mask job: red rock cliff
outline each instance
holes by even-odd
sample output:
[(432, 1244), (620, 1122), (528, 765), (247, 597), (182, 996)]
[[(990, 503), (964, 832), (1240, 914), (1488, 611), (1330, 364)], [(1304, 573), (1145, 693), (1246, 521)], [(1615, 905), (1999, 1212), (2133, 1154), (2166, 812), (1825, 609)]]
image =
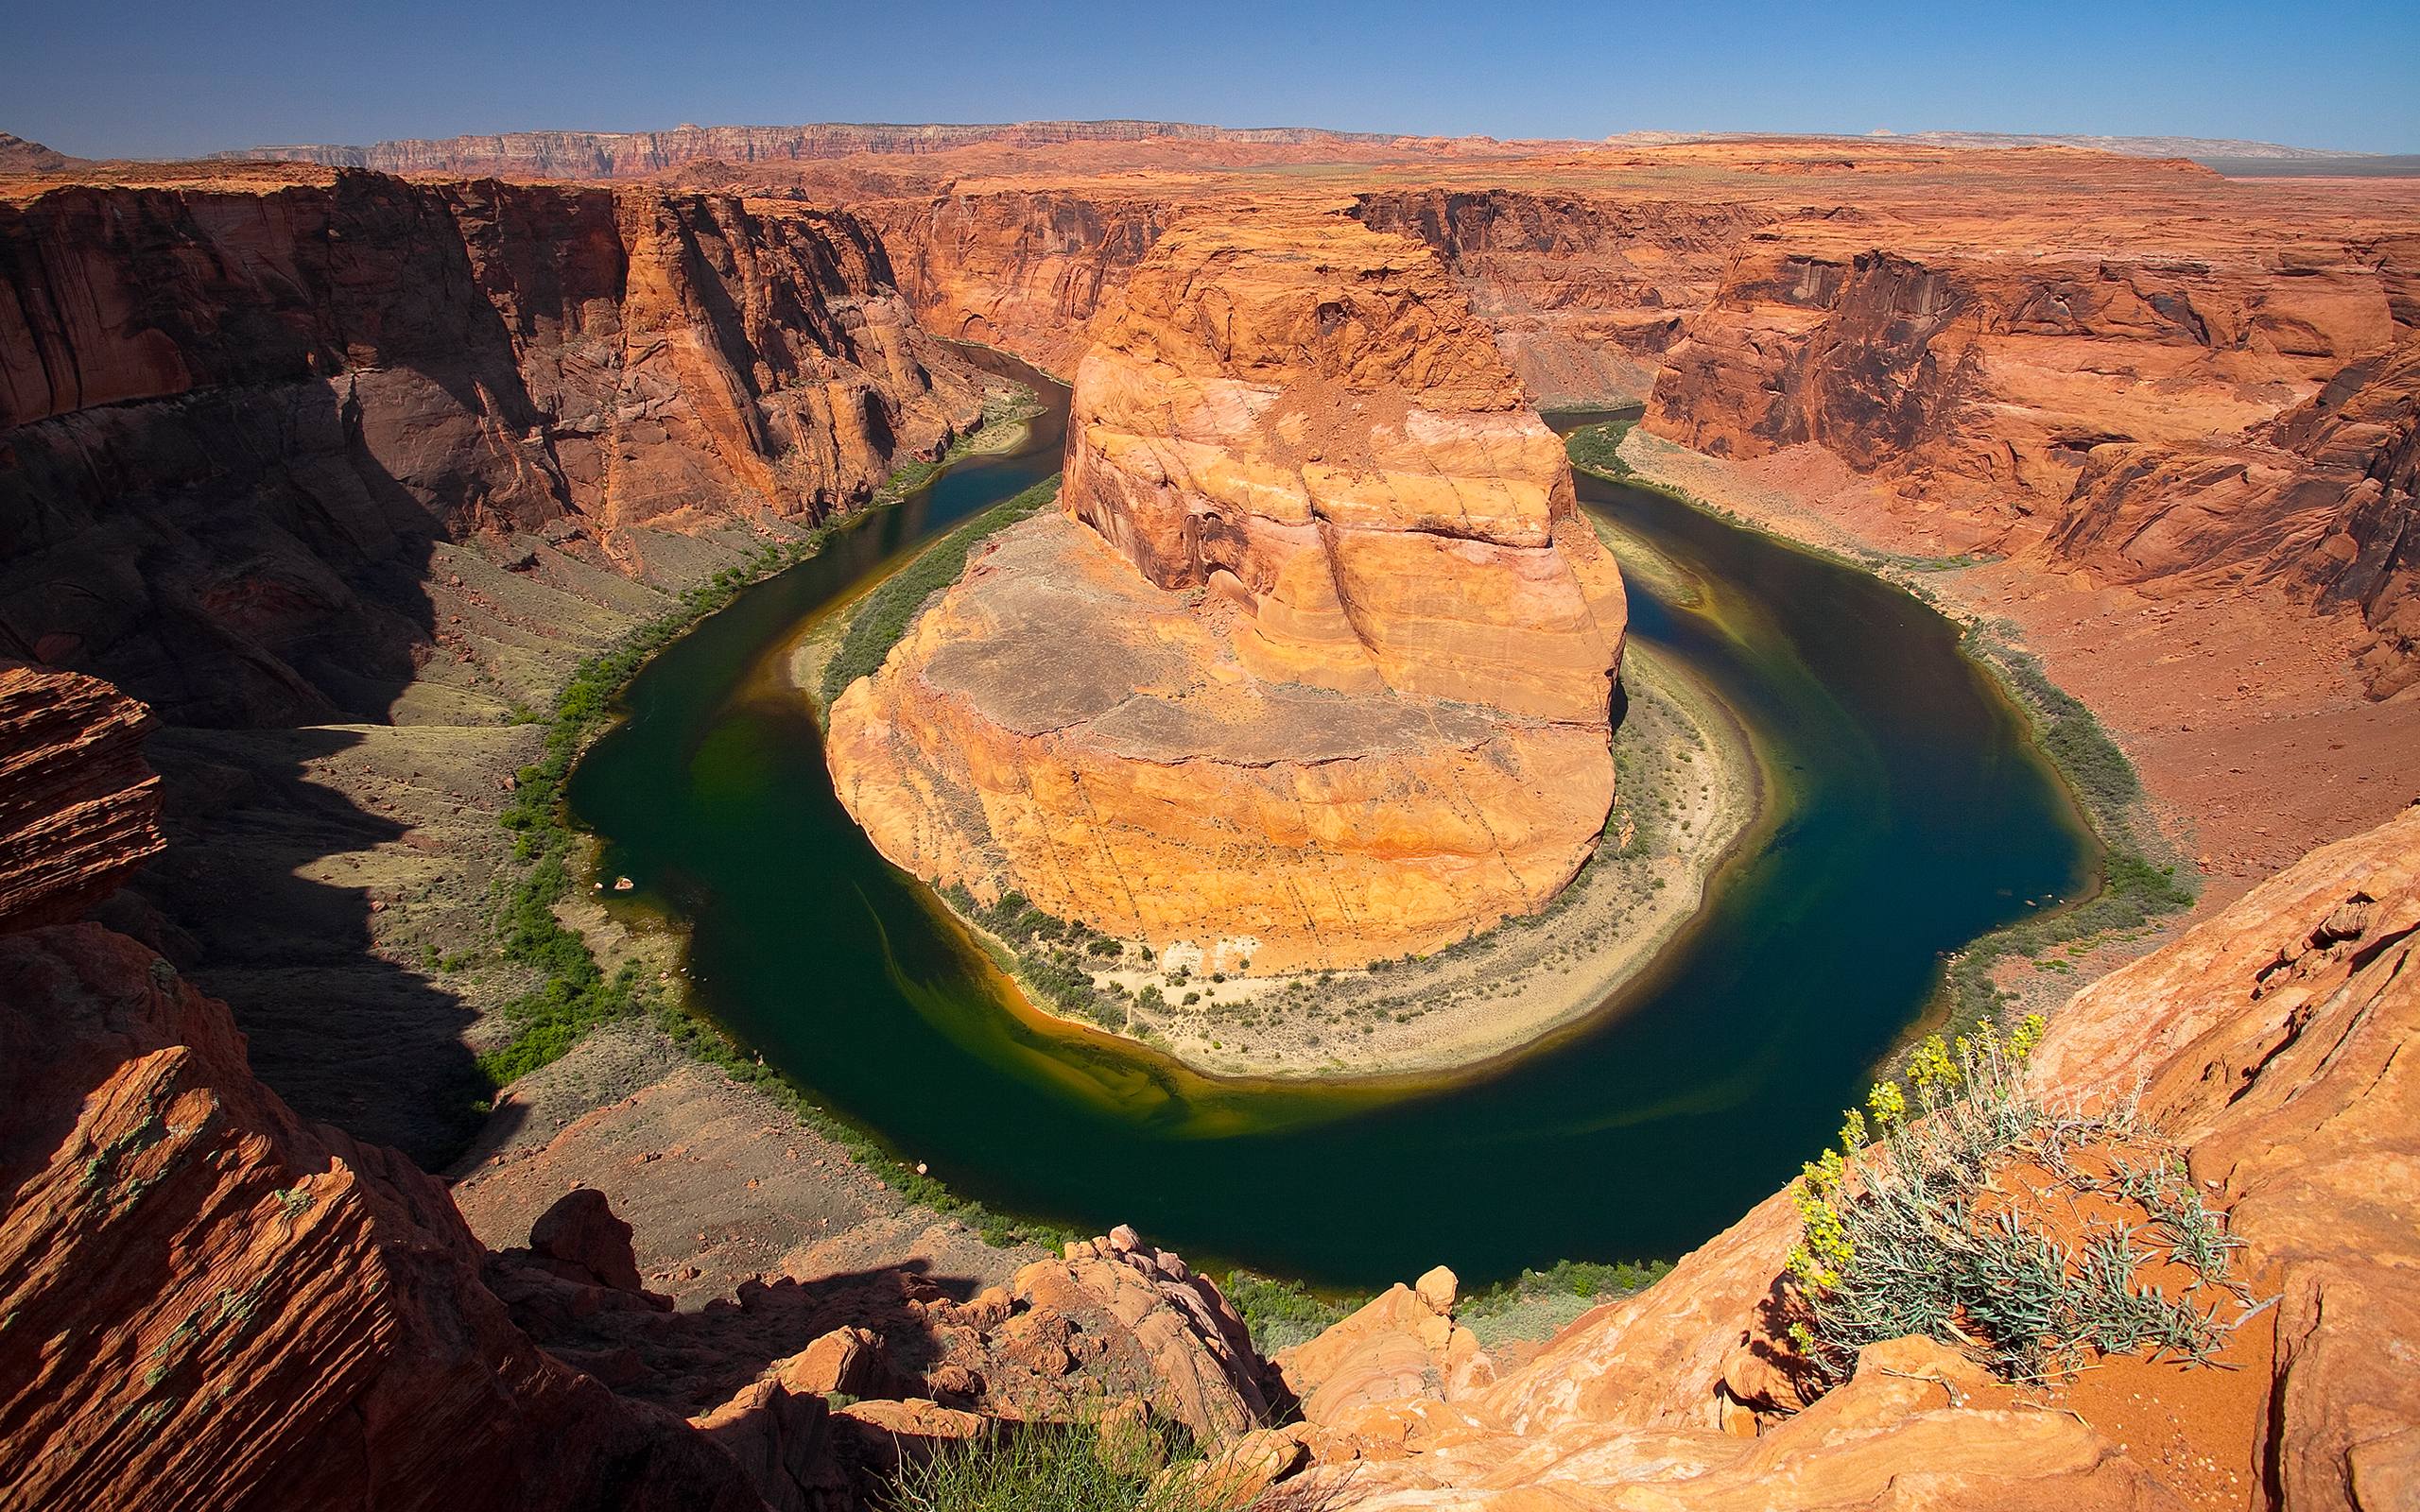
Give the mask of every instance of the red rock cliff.
[(158, 828), (159, 782), (144, 763), (140, 744), (150, 718), (146, 709), (97, 679), (0, 662), (0, 929), (66, 921), (103, 900), (164, 846)]
[(144, 180), (86, 183), (18, 180), (0, 205), (0, 650), (105, 672), (181, 722), (270, 723), (351, 712), (343, 672), (395, 659), (427, 635), (397, 591), (431, 538), (541, 530), (625, 571), (645, 571), (649, 535), (750, 520), (811, 519), (866, 497), (900, 453), (931, 452), (980, 412), (980, 379), (914, 326), (873, 234), (846, 214), (657, 191), (404, 181), (372, 174), (255, 168), (226, 181), (167, 170)]
[(227, 1013), (134, 942), (91, 924), (0, 937), (0, 1091), (12, 1110), (0, 1144), (0, 1508), (458, 1508), (465, 1506), (752, 1508), (761, 1504), (730, 1460), (668, 1415), (629, 1403), (533, 1347), (478, 1280), (483, 1255), (441, 1186), (394, 1154), (300, 1121), (252, 1079)]
[(941, 335), (1001, 347), (1055, 374), (1070, 375), (1089, 345), (1088, 323), (1104, 300), (1121, 287), (1165, 228), (1170, 209), (1159, 197), (1072, 189), (952, 194), (928, 200), (882, 201), (863, 212), (879, 230), (904, 292), (925, 328)]

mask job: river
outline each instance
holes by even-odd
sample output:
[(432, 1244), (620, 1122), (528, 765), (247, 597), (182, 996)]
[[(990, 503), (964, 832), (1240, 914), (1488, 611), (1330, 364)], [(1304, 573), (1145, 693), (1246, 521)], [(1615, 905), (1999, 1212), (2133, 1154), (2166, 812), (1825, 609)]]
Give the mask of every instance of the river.
[(1705, 682), (1748, 728), (1769, 772), (1768, 818), (1717, 881), (1700, 922), (1603, 1013), (1526, 1055), (1458, 1081), (1315, 1086), (1210, 1081), (1142, 1047), (1035, 1016), (924, 888), (877, 856), (833, 795), (812, 715), (785, 675), (788, 649), (812, 616), (895, 567), (933, 536), (1057, 470), (1066, 390), (1026, 373), (1054, 404), (1022, 449), (959, 464), (921, 494), (836, 534), (821, 555), (755, 587), (657, 656), (626, 691), (626, 717), (577, 767), (568, 793), (574, 817), (603, 839), (603, 870), (635, 879), (631, 905), (688, 927), (694, 1005), (825, 1102), (972, 1198), (1094, 1232), (1122, 1221), (1192, 1258), (1343, 1287), (1383, 1284), (1444, 1262), (1474, 1284), (1564, 1258), (1606, 1261), (1677, 1256), (1737, 1218), (1818, 1150), (1933, 989), (1943, 956), (1993, 927), (2089, 889), (2098, 847), (2016, 713), (1958, 648), (1956, 627), (1905, 592), (1655, 493), (1580, 475), (1581, 497), (1674, 569), (1632, 577), (1632, 632)]

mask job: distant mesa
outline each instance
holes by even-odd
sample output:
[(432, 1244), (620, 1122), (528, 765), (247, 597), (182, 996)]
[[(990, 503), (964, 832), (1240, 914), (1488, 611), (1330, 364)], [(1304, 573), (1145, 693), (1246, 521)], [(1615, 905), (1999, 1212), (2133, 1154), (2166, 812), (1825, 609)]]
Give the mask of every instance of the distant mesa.
[(1612, 799), (1608, 702), (1622, 646), (1626, 599), (1615, 564), (1578, 512), (1564, 455), (1442, 265), (1423, 245), (1329, 216), (1244, 216), (1172, 228), (1142, 263), (1077, 373), (1062, 510), (1005, 532), (923, 619), (877, 674), (847, 690), (832, 711), (830, 758), (840, 795), (888, 857), (922, 877), (993, 900), (1013, 889), (1046, 910), (1158, 948), (1187, 942), (1228, 969), (1347, 966), (1433, 948), (1548, 902), (1590, 855)]
[(80, 163), (83, 160), (72, 158), (40, 143), (30, 141), (7, 132), (0, 132), (0, 173), (39, 173), (59, 171)]

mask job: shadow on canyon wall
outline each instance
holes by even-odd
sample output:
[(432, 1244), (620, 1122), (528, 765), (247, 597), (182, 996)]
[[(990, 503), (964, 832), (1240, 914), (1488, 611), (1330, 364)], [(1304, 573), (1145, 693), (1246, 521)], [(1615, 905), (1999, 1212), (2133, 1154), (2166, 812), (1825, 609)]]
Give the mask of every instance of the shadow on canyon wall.
[[(605, 1380), (618, 1391), (685, 1416), (728, 1400), (772, 1366), (838, 1329), (863, 1329), (880, 1339), (841, 1383), (855, 1396), (952, 1395), (926, 1377), (949, 1357), (952, 1341), (929, 1304), (969, 1302), (980, 1284), (971, 1277), (936, 1276), (925, 1260), (805, 1280), (743, 1280), (733, 1299), (717, 1299), (696, 1311), (663, 1311), (641, 1294), (566, 1282), (526, 1250), (509, 1250), (490, 1260), (485, 1278), (519, 1325), (549, 1351)], [(981, 1387), (970, 1381), (971, 1390), (953, 1405), (969, 1405)]]
[(436, 1164), (469, 1137), (484, 1082), (462, 1036), (475, 1015), (458, 994), (378, 953), (370, 923), (379, 889), (345, 860), (414, 841), (409, 815), (366, 807), (368, 786), (313, 773), (395, 764), (369, 749), (436, 645), (439, 610), (427, 585), (443, 523), (365, 446), (349, 383), (302, 379), (73, 412), (0, 434), (9, 465), (1, 473), (0, 644), (10, 653), (103, 677), (151, 706), (161, 720), (147, 753), (164, 780), (163, 827), (170, 845), (105, 912), (106, 920), (160, 950), (233, 1009), (257, 1074), (302, 1112)]

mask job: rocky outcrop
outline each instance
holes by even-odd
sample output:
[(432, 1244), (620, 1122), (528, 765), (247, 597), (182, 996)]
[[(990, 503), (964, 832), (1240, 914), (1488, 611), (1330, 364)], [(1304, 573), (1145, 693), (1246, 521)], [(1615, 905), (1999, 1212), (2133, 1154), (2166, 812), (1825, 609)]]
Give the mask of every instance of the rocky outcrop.
[(644, 576), (659, 537), (739, 523), (807, 523), (867, 497), (900, 454), (932, 452), (980, 414), (981, 379), (913, 325), (873, 232), (846, 214), (656, 191), (403, 181), (374, 174), (260, 168), (60, 183), (24, 180), (0, 209), (0, 651), (106, 674), (179, 723), (269, 724), (377, 717), (436, 638), (419, 579), (435, 540), (536, 535)]
[(841, 797), (886, 854), (919, 875), (992, 899), (1015, 890), (1047, 911), (1162, 948), (1187, 942), (1224, 969), (1347, 965), (1439, 945), (1547, 903), (1592, 851), (1612, 796), (1607, 712), (1625, 616), (1619, 576), (1577, 510), (1562, 453), (1436, 260), (1413, 244), (1326, 216), (1183, 227), (1161, 237), (1079, 372), (1061, 514), (1011, 529), (923, 619), (877, 675), (847, 691), (832, 710), (829, 756)]
[(1494, 1366), (1473, 1332), (1454, 1320), (1459, 1280), (1442, 1265), (1424, 1275), (1414, 1286), (1396, 1284), (1310, 1341), (1280, 1353), (1274, 1362), (1318, 1443), (1349, 1442), (1356, 1452), (1366, 1453), (1402, 1441), (1426, 1404), (1468, 1397), (1495, 1381)]
[(730, 1459), (666, 1413), (627, 1401), (535, 1348), (478, 1280), (483, 1255), (440, 1185), (396, 1155), (298, 1119), (251, 1077), (227, 1012), (131, 940), (87, 923), (0, 937), (0, 1092), (10, 1108), (0, 1160), (0, 1507), (383, 1507), (754, 1508), (759, 1501)]
[(2394, 349), (2349, 363), (2314, 396), (2244, 437), (2170, 448), (2114, 442), (2094, 448), (2061, 511), (2049, 546), (2060, 558), (2087, 566), (2106, 580), (2154, 588), (2274, 584), (2304, 599), (2358, 610), (2376, 638), (2360, 662), (2371, 696), (2386, 697), (2420, 682), (2420, 339), (2408, 339)]
[(581, 1260), (565, 1261), (558, 1212), (541, 1219), (528, 1247), (502, 1250), (489, 1261), (486, 1280), (517, 1322), (551, 1352), (610, 1380), (626, 1395), (688, 1415), (709, 1414), (774, 1380), (788, 1394), (845, 1395), (872, 1402), (931, 1402), (978, 1419), (1067, 1420), (1115, 1401), (1136, 1401), (1206, 1443), (1227, 1439), (1270, 1418), (1275, 1392), (1237, 1314), (1210, 1280), (1123, 1228), (1020, 1268), (1006, 1286), (956, 1290), (912, 1268), (884, 1268), (822, 1277), (754, 1279), (698, 1310), (679, 1313), (640, 1287), (600, 1194), (573, 1193)]
[(2318, 850), (2174, 943), (2087, 988), (2054, 1021), (2031, 1072), (2040, 1086), (2124, 1096), (2138, 1085), (2142, 1112), (2189, 1150), (2192, 1175), (2230, 1204), (2231, 1227), (2256, 1259), (2277, 1267), (2278, 1349), (2268, 1452), (2285, 1508), (2378, 1510), (2405, 1504), (2420, 1486), (2420, 1384), (2400, 1363), (2420, 1351), (2420, 1305), (2408, 1281), (2420, 1265), (2420, 807), (2376, 830)]
[(150, 720), (147, 710), (97, 679), (0, 662), (0, 930), (71, 920), (103, 899), (163, 848), (158, 829), (159, 783), (144, 763), (141, 741)]

